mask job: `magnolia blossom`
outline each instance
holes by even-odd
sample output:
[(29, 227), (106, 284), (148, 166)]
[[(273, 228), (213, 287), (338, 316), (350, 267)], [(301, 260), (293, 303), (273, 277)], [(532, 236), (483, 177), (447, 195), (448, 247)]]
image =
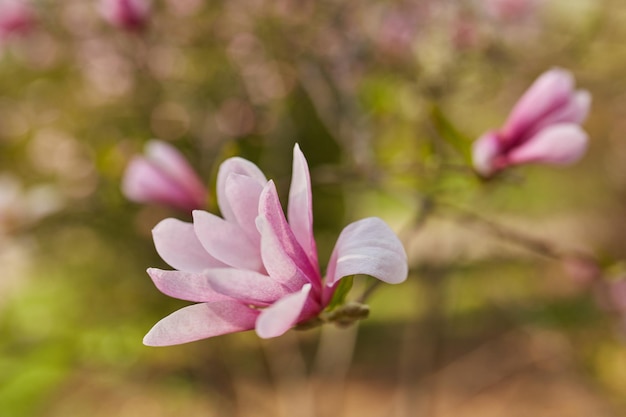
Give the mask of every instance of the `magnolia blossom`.
[(579, 126), (587, 116), (591, 101), (591, 95), (585, 90), (574, 90), (574, 79), (570, 72), (562, 69), (553, 69), (543, 73), (518, 101), (501, 129), (487, 132), (473, 144), (473, 164), (478, 173), (487, 177), (511, 165), (530, 163), (540, 163), (561, 165), (573, 163), (582, 157), (587, 147), (587, 135)]
[(30, 5), (26, 1), (20, 0), (0, 0), (0, 41), (7, 39), (13, 36), (25, 34), (32, 30), (36, 23), (35, 13)]
[(165, 142), (157, 140), (152, 140), (146, 144), (144, 155), (134, 157), (127, 166), (122, 183), (122, 190), (126, 197), (133, 201), (143, 203), (158, 203), (190, 212), (195, 209), (206, 207), (207, 190), (185, 158), (173, 147)]
[(147, 23), (150, 13), (150, 0), (101, 0), (100, 5), (100, 11), (102, 15), (109, 23), (122, 29), (134, 31), (143, 29)]
[(144, 338), (144, 344), (154, 346), (173, 345), (229, 333), (254, 329), (261, 338), (269, 338), (279, 336), (295, 325), (314, 319), (328, 306), (342, 278), (358, 274), (366, 274), (392, 284), (403, 282), (407, 276), (407, 260), (402, 244), (388, 226), (379, 218), (367, 218), (350, 224), (341, 232), (331, 256), (324, 279), (320, 272), (315, 240), (313, 235), (312, 200), (309, 170), (304, 156), (297, 145), (294, 150), (293, 171), (286, 217), (282, 209), (274, 182), (268, 180), (255, 164), (237, 157), (226, 160), (219, 169), (217, 181), (217, 197), (223, 218), (207, 212), (197, 210), (193, 212), (193, 224), (166, 218), (154, 228), (153, 235), (157, 252), (174, 270), (148, 269), (148, 273), (159, 290), (170, 296), (198, 303), (180, 309), (158, 322)]

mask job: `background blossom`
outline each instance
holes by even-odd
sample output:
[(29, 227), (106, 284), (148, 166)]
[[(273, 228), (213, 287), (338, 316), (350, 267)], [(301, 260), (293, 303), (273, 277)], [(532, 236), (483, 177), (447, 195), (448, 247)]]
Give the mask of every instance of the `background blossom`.
[(474, 143), (473, 152), (474, 167), (481, 175), (488, 176), (509, 166), (530, 163), (540, 163), (560, 165), (573, 163), (581, 158), (587, 147), (587, 135), (579, 126), (585, 119), (589, 111), (591, 95), (586, 90), (574, 90), (573, 76), (567, 71), (560, 69), (553, 69), (541, 75), (519, 100), (513, 109), (501, 130), (487, 132)]

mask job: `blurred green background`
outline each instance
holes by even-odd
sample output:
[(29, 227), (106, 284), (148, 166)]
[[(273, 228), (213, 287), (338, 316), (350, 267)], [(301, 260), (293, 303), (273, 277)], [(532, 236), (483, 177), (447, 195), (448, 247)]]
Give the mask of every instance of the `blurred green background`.
[[(0, 54), (0, 367), (0, 416), (243, 416), (484, 416), (625, 416), (626, 354), (624, 319), (606, 309), (595, 293), (576, 279), (588, 266), (576, 259), (548, 259), (494, 232), (481, 218), (563, 249), (598, 256), (609, 277), (621, 277), (626, 251), (626, 95), (626, 11), (619, 0), (360, 1), (340, 0), (172, 0), (154, 1), (146, 30), (133, 32), (113, 27), (98, 14), (96, 1), (33, 2), (38, 24), (26, 34), (5, 39)], [(128, 203), (119, 190), (126, 162), (151, 138), (167, 140), (183, 152), (211, 188), (218, 165), (228, 156), (238, 155), (256, 162), (278, 185), (283, 201), (288, 188), (293, 144), (299, 142), (311, 166), (316, 232), (323, 267), (343, 226), (371, 214), (382, 217), (400, 234), (409, 254), (411, 275), (405, 284), (378, 288), (370, 298), (371, 317), (349, 330), (326, 327), (262, 342), (252, 331), (168, 348), (145, 348), (141, 338), (156, 321), (187, 303), (160, 294), (144, 271), (148, 267), (165, 267), (154, 249), (149, 230), (164, 217), (190, 218), (166, 208)], [(501, 125), (515, 101), (540, 73), (554, 66), (568, 68), (593, 96), (592, 114), (585, 125), (592, 142), (583, 162), (568, 168), (523, 167), (489, 183), (474, 176), (463, 153), (482, 132)], [(367, 282), (356, 282), (353, 299), (363, 292)], [(210, 209), (217, 211), (213, 188)], [(425, 213), (424, 203), (439, 202)]]

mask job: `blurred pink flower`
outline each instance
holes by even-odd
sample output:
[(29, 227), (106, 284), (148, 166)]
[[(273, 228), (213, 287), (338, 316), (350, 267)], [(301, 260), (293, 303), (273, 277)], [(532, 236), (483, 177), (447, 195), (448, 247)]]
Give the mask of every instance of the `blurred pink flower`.
[(31, 31), (36, 24), (35, 13), (30, 4), (22, 0), (0, 0), (0, 41), (5, 40), (13, 36), (18, 36), (23, 35)]
[(131, 31), (138, 31), (143, 29), (147, 23), (149, 18), (151, 9), (149, 0), (101, 0), (100, 5), (100, 11), (103, 17), (111, 24), (120, 28)]
[(525, 19), (533, 15), (537, 8), (537, 4), (536, 0), (483, 0), (483, 4), (486, 11), (492, 18), (503, 21), (512, 21)]
[(518, 101), (501, 129), (487, 132), (473, 144), (473, 163), (477, 172), (483, 176), (488, 177), (509, 166), (528, 163), (540, 163), (562, 165), (573, 163), (582, 157), (587, 147), (587, 135), (579, 126), (587, 116), (591, 101), (591, 95), (585, 90), (574, 90), (574, 79), (570, 72), (562, 69), (553, 69), (542, 74)]
[(172, 146), (163, 141), (153, 140), (146, 144), (144, 155), (134, 157), (127, 166), (122, 182), (122, 191), (127, 198), (133, 201), (143, 203), (158, 203), (187, 211), (206, 207), (207, 190), (203, 184), (184, 157)]
[(411, 54), (411, 48), (417, 32), (418, 23), (415, 14), (407, 10), (392, 9), (386, 12), (382, 17), (375, 37), (375, 41), (382, 52), (393, 55), (402, 56), (406, 56)]
[(341, 232), (331, 256), (325, 279), (320, 274), (317, 251), (312, 228), (312, 200), (309, 170), (304, 156), (297, 145), (294, 150), (293, 171), (286, 218), (281, 207), (274, 182), (268, 180), (255, 164), (237, 157), (226, 160), (219, 169), (217, 181), (217, 197), (223, 218), (204, 211), (193, 211), (193, 224), (166, 218), (154, 228), (153, 235), (156, 248), (161, 257), (176, 270), (171, 271), (149, 268), (148, 272), (158, 289), (169, 296), (198, 303), (181, 309), (159, 321), (144, 338), (144, 344), (154, 346), (174, 345), (234, 332), (254, 329), (261, 338), (277, 337), (296, 325), (316, 317), (328, 306), (341, 278), (356, 274), (366, 274), (392, 284), (403, 282), (407, 275), (406, 255), (402, 245), (390, 228), (380, 218), (367, 218), (350, 224)]

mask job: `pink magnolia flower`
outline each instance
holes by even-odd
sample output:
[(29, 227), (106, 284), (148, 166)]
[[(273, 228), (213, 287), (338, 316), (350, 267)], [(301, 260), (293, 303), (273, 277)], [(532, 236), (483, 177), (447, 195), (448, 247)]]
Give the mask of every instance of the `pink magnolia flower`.
[(204, 211), (193, 211), (193, 224), (166, 218), (154, 228), (153, 235), (157, 252), (174, 270), (148, 269), (148, 273), (159, 290), (170, 296), (198, 303), (180, 309), (158, 322), (144, 338), (144, 344), (154, 346), (174, 345), (234, 332), (256, 329), (256, 333), (264, 339), (279, 336), (295, 325), (314, 319), (328, 306), (341, 279), (356, 274), (367, 274), (388, 283), (401, 283), (407, 276), (406, 255), (402, 245), (390, 228), (380, 218), (367, 218), (350, 224), (341, 232), (331, 256), (324, 279), (320, 273), (312, 225), (312, 201), (309, 170), (304, 156), (297, 145), (294, 150), (293, 171), (286, 218), (282, 210), (274, 182), (268, 180), (255, 164), (237, 157), (226, 160), (219, 169), (217, 181), (217, 197), (223, 218)]
[(587, 135), (579, 126), (587, 116), (591, 101), (591, 95), (585, 90), (574, 90), (574, 79), (570, 72), (562, 69), (553, 69), (542, 74), (518, 101), (501, 129), (487, 132), (473, 144), (473, 161), (476, 172), (487, 177), (509, 166), (528, 163), (540, 163), (561, 165), (573, 163), (582, 157), (587, 147)]
[(184, 157), (172, 146), (163, 141), (153, 140), (146, 144), (144, 156), (134, 156), (127, 167), (122, 182), (122, 191), (127, 198), (133, 201), (143, 203), (158, 203), (186, 211), (206, 207), (207, 190)]
[(150, 11), (150, 0), (101, 0), (100, 5), (100, 11), (102, 15), (107, 21), (113, 25), (126, 30), (135, 31), (142, 30), (148, 22)]
[(0, 41), (5, 40), (13, 36), (24, 35), (32, 30), (36, 23), (35, 13), (30, 5), (26, 1), (20, 0), (0, 0)]

